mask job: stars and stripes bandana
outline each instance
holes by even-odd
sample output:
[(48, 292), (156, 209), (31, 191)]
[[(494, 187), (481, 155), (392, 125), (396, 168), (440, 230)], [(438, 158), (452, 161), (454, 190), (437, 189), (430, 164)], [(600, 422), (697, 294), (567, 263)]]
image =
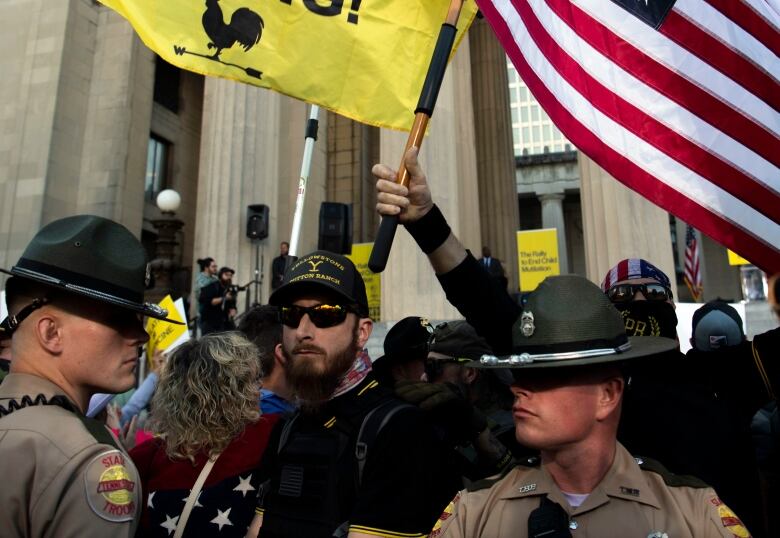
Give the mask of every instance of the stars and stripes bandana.
[(667, 288), (671, 288), (670, 279), (665, 273), (649, 262), (643, 259), (637, 258), (630, 258), (618, 262), (606, 275), (604, 280), (601, 285), (602, 290), (605, 292), (616, 283), (626, 280), (640, 278), (652, 278)]

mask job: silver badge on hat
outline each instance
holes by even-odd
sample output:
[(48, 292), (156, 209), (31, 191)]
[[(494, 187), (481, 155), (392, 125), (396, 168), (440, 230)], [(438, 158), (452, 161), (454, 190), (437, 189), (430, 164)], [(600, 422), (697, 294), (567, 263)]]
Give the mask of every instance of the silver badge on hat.
[(522, 334), (526, 337), (531, 337), (534, 333), (535, 329), (534, 320), (534, 316), (532, 312), (528, 311), (523, 311), (521, 318), (521, 330)]

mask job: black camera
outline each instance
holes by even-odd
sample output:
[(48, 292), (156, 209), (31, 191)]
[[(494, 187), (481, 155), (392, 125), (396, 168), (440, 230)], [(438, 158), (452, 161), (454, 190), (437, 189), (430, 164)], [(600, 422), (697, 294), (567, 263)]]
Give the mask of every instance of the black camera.
[(227, 287), (227, 292), (235, 296), (240, 292), (246, 290), (246, 286), (231, 285)]

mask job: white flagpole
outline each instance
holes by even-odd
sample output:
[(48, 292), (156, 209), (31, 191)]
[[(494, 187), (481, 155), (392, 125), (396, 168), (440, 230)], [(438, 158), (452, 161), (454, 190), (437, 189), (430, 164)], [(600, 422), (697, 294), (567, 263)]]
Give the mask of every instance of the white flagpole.
[(288, 266), (291, 261), (298, 257), (298, 252), (307, 183), (310, 175), (314, 144), (317, 138), (319, 106), (315, 105), (311, 105), (310, 114), (307, 123), (304, 149), (298, 186), (297, 196), (291, 235), (288, 262)]

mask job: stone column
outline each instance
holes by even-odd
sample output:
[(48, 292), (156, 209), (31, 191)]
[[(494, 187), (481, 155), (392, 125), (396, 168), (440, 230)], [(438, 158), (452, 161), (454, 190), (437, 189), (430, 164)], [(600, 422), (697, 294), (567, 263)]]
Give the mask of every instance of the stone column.
[[(201, 142), (194, 258), (214, 257), (219, 265), (227, 265), (236, 269), (235, 283), (244, 284), (254, 278), (256, 247), (262, 255), (263, 284), (260, 295), (261, 302), (267, 302), (270, 288), (270, 266), (272, 258), (277, 255), (280, 241), (289, 240), (304, 143), (303, 136), (309, 108), (303, 103), (266, 90), (226, 80), (207, 78), (204, 93), (203, 125)], [(319, 138), (315, 147), (305, 207), (300, 246), (301, 254), (316, 249), (319, 207), (325, 192), (326, 115), (321, 112)], [(254, 243), (245, 236), (248, 204), (267, 204), (270, 210), (269, 238)], [(245, 295), (238, 298), (239, 311), (244, 308)]]
[(481, 233), (482, 244), (490, 247), (494, 256), (502, 261), (511, 291), (517, 291), (517, 252), (516, 231), (519, 227), (518, 205), (511, 123), (506, 54), (486, 20), (477, 17), (469, 29), (474, 119)]
[(621, 184), (593, 161), (580, 152), (578, 157), (582, 184), (581, 193), (587, 277), (598, 285), (612, 266), (624, 258), (639, 257), (648, 260), (667, 274), (672, 281), (673, 293), (677, 295), (668, 213)]
[(151, 127), (155, 66), (155, 54), (143, 44), (129, 23), (116, 12), (101, 6), (99, 11), (92, 66), (92, 75), (85, 118), (84, 141), (81, 153), (81, 171), (78, 181), (77, 212), (105, 216), (121, 223), (137, 234), (141, 233), (144, 204), (144, 193), (148, 143)]
[[(429, 181), (435, 203), (439, 205), (454, 232), (469, 249), (477, 253), (481, 245), (478, 194), (475, 178), (477, 173), (468, 38), (465, 38), (448, 68), (427, 135), (421, 149), (421, 162)], [(386, 269), (382, 277), (382, 321), (397, 320), (410, 315), (418, 315), (438, 320), (462, 317), (447, 301), (426, 257), (403, 228), (399, 226)], [(382, 129), (380, 144), (380, 161), (394, 168), (399, 166), (407, 134)]]
[(89, 91), (95, 41), (98, 7), (92, 3), (74, 0), (51, 2), (40, 0), (19, 0), (12, 2), (0, 2), (0, 33), (3, 37), (3, 59), (0, 80), (0, 102), (4, 103), (0, 117), (0, 266), (8, 267), (16, 262), (32, 236), (46, 223), (76, 212), (77, 198), (81, 193), (78, 187)]
[(550, 193), (538, 195), (542, 208), (542, 228), (555, 228), (558, 244), (558, 253), (559, 265), (561, 274), (567, 274), (569, 271), (563, 205), (564, 193)]

